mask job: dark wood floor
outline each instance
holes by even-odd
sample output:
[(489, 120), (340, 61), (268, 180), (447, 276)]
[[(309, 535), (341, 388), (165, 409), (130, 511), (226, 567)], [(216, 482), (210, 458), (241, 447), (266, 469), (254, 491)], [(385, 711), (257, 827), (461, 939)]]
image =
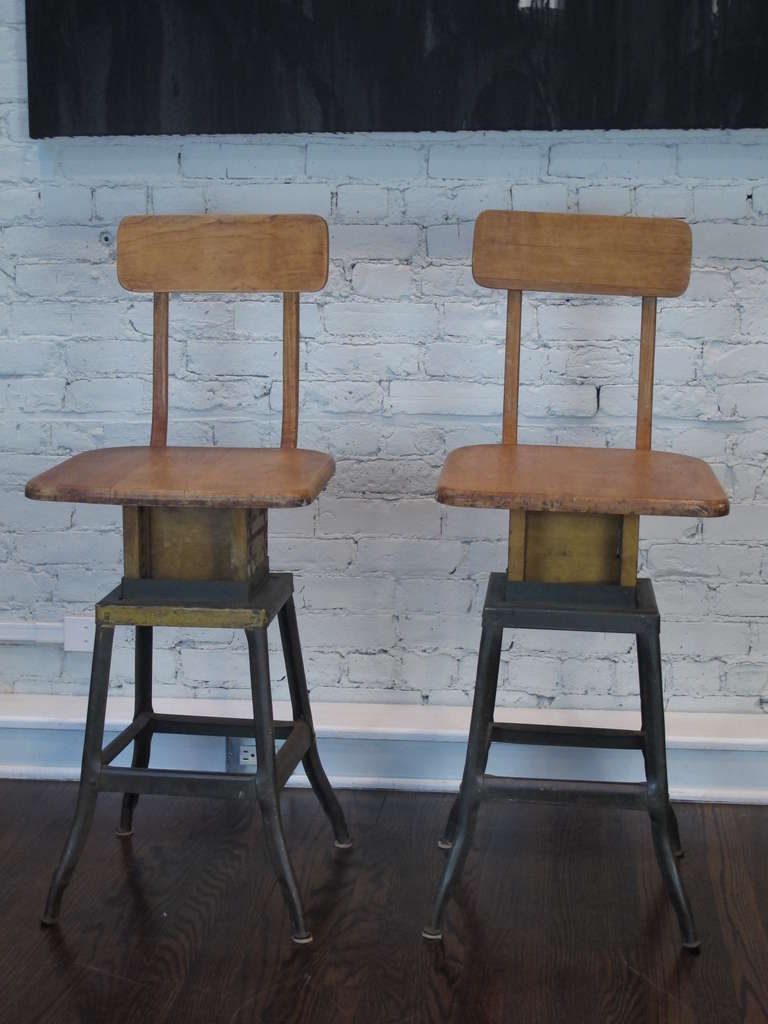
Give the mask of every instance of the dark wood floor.
[(286, 911), (265, 860), (258, 812), (232, 803), (143, 797), (136, 815), (137, 834), (129, 841), (114, 837), (120, 799), (101, 796), (90, 841), (65, 899), (61, 924), (50, 930), (37, 925), (47, 886), (74, 805), (75, 787), (69, 783), (1, 782), (0, 791), (0, 1020), (4, 1024), (278, 1024), (421, 1024), (425, 1022), (555, 1024), (763, 1023), (768, 1019), (768, 808), (683, 805), (678, 809), (687, 855), (682, 865), (704, 945), (699, 958), (680, 952), (676, 922), (656, 872), (647, 820), (635, 812), (510, 803), (487, 804), (481, 812), (475, 846), (447, 918), (444, 943), (425, 943), (419, 936), (445, 854), (435, 846), (451, 800), (441, 795), (370, 792), (341, 793), (356, 845), (348, 852), (336, 851), (311, 793), (294, 790), (283, 795), (285, 826), (315, 943), (307, 948), (291, 945)]

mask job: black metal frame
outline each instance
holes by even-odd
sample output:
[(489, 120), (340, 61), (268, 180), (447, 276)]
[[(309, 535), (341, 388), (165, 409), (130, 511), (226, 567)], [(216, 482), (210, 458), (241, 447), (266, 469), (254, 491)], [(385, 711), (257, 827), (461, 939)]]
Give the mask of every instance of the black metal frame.
[[(641, 578), (635, 587), (576, 584), (508, 582), (503, 573), (492, 573), (483, 610), (483, 624), (466, 760), (459, 794), (452, 807), (440, 847), (451, 850), (433, 906), (431, 923), (422, 931), (426, 939), (442, 939), (441, 923), (445, 901), (460, 873), (470, 847), (480, 801), (491, 797), (604, 804), (648, 810), (658, 864), (678, 919), (684, 948), (695, 951), (699, 948), (693, 917), (675, 858), (682, 856), (677, 820), (669, 800), (667, 775), (660, 642), (660, 618), (651, 582)], [(504, 627), (630, 633), (636, 635), (641, 705), (641, 729), (636, 731), (572, 727), (504, 724), (493, 722), (503, 631)], [(503, 742), (642, 750), (647, 783), (611, 783), (499, 777), (485, 773), (490, 743)]]
[[(313, 724), (297, 624), (291, 574), (270, 574), (258, 592), (236, 609), (259, 624), (246, 626), (254, 719), (221, 718), (159, 714), (152, 707), (152, 625), (135, 625), (135, 706), (133, 722), (102, 750), (113, 636), (115, 624), (135, 624), (137, 595), (118, 588), (97, 604), (97, 619), (80, 783), (75, 814), (59, 864), (52, 880), (41, 922), (50, 926), (58, 918), (63, 891), (71, 879), (90, 828), (99, 791), (124, 792), (118, 836), (132, 835), (133, 815), (140, 794), (254, 799), (260, 804), (269, 854), (289, 910), (294, 943), (311, 943), (282, 829), (278, 794), (300, 762), (320, 803), (331, 824), (338, 849), (352, 846), (345, 818), (320, 761)], [(258, 771), (254, 774), (155, 769), (149, 767), (152, 736), (164, 733), (255, 738)], [(144, 618), (156, 614), (163, 623), (172, 609), (194, 609), (204, 617), (206, 609), (220, 616), (222, 608), (233, 607), (227, 585), (218, 593), (208, 585), (202, 594), (196, 592), (194, 583), (180, 589), (143, 580), (139, 600)], [(278, 616), (294, 721), (274, 721), (273, 715), (266, 626)], [(133, 742), (133, 755), (131, 768), (112, 767), (112, 761)], [(276, 753), (275, 738), (285, 741)]]

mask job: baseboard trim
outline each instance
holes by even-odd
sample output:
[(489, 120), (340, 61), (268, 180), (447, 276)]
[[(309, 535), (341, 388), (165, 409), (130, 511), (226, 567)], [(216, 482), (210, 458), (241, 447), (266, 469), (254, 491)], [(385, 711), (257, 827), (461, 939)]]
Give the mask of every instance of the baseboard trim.
[[(458, 789), (465, 752), (470, 709), (438, 706), (324, 703), (313, 706), (321, 756), (335, 787), (449, 792)], [(667, 743), (671, 794), (677, 800), (768, 804), (768, 715), (722, 714), (672, 712), (667, 714)], [(0, 700), (0, 777), (34, 779), (75, 779), (79, 776), (86, 702), (84, 697), (37, 695), (1, 695)], [(508, 745), (498, 745), (493, 746), (488, 770), (503, 775), (606, 781), (635, 781), (643, 777), (640, 752)], [(153, 766), (225, 771), (225, 742), (222, 738), (157, 736), (153, 744)], [(613, 728), (637, 728), (638, 716), (632, 712), (535, 709), (497, 709), (498, 720), (548, 724), (589, 725)], [(249, 703), (241, 700), (162, 699), (156, 702), (159, 712), (249, 717)], [(105, 743), (131, 720), (132, 700), (114, 697), (109, 703)], [(290, 706), (279, 702), (275, 706), (276, 717), (290, 717)], [(306, 785), (306, 779), (298, 772), (291, 784)], [(127, 750), (116, 763), (130, 763)]]

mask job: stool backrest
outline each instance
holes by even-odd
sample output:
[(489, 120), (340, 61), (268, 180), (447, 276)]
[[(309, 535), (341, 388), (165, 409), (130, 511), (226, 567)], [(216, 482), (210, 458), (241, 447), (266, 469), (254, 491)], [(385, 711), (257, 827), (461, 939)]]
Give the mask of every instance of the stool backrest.
[[(691, 234), (689, 226), (680, 220), (499, 211), (484, 211), (476, 220), (473, 251), (473, 276), (479, 285), (508, 290), (507, 311), (502, 443), (517, 444), (522, 290), (585, 294), (638, 296), (642, 298), (636, 438), (636, 449), (651, 449), (652, 408), (657, 296), (680, 296), (688, 286), (691, 258)], [(536, 512), (510, 510), (508, 579), (523, 580), (618, 583), (629, 587), (636, 582), (639, 526), (638, 515), (603, 515)], [(542, 554), (538, 568), (531, 565), (527, 554), (536, 539)]]
[(565, 293), (642, 296), (640, 360), (636, 448), (650, 449), (657, 296), (678, 296), (684, 292), (689, 282), (691, 257), (691, 231), (684, 221), (668, 219), (497, 211), (483, 211), (476, 220), (473, 250), (473, 276), (479, 285), (508, 290), (503, 439), (504, 443), (516, 443), (519, 378), (519, 362), (522, 290)]
[(167, 438), (168, 395), (168, 297), (170, 292), (206, 293), (283, 292), (283, 413), (281, 446), (296, 446), (298, 423), (299, 335), (299, 292), (322, 290), (328, 277), (328, 229), (325, 220), (317, 215), (290, 215), (184, 215), (127, 217), (120, 223), (117, 239), (117, 272), (120, 283), (128, 290), (154, 293), (153, 410), (151, 446), (165, 446)]

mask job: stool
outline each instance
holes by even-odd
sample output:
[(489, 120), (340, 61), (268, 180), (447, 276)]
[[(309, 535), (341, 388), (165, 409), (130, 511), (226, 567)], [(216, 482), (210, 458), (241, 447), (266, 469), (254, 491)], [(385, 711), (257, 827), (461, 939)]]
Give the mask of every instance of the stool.
[[(300, 761), (330, 823), (339, 848), (351, 846), (345, 818), (321, 765), (316, 744), (294, 606), (292, 575), (268, 571), (267, 509), (310, 504), (335, 472), (331, 455), (297, 448), (299, 356), (299, 292), (322, 290), (328, 274), (328, 231), (324, 219), (312, 215), (274, 216), (158, 216), (126, 218), (119, 227), (117, 246), (118, 279), (128, 290), (154, 293), (153, 402), (150, 446), (105, 449), (77, 455), (29, 481), (26, 496), (42, 500), (90, 502), (123, 506), (124, 575), (119, 585), (95, 606), (96, 628), (80, 784), (74, 820), (49, 892), (41, 922), (52, 924), (87, 837), (99, 790), (124, 792), (118, 836), (130, 836), (138, 797), (142, 793), (255, 800), (260, 804), (268, 850), (289, 911), (294, 942), (311, 942), (281, 825), (279, 793)], [(169, 292), (283, 292), (283, 404), (281, 449), (167, 447)], [(249, 650), (253, 719), (231, 719), (155, 713), (152, 703), (153, 626), (243, 628)], [(256, 774), (150, 769), (151, 738), (157, 733), (249, 737), (256, 741)], [(113, 632), (119, 624), (135, 628), (135, 711), (132, 723), (102, 750)], [(278, 616), (294, 720), (273, 721), (266, 627)], [(113, 767), (112, 760), (133, 742), (132, 767)], [(276, 754), (275, 738), (285, 740)]]
[[(650, 450), (657, 297), (683, 294), (690, 275), (691, 233), (685, 222), (672, 220), (485, 211), (475, 223), (472, 274), (479, 285), (508, 291), (502, 444), (464, 447), (449, 454), (438, 484), (438, 501), (455, 506), (509, 509), (508, 572), (491, 574), (482, 615), (482, 632), (466, 760), (460, 790), (439, 845), (450, 851), (424, 938), (440, 939), (444, 904), (468, 854), (480, 801), (494, 796), (644, 808), (649, 814), (657, 861), (678, 918), (685, 949), (699, 949), (694, 922), (675, 858), (682, 854), (677, 823), (668, 794), (658, 609), (650, 580), (637, 578), (639, 515), (720, 516), (728, 513), (728, 500), (710, 468), (698, 459)], [(642, 299), (635, 450), (518, 445), (517, 433), (522, 290), (637, 296)], [(496, 723), (493, 716), (504, 627), (630, 633), (636, 636), (642, 726), (638, 731)], [(642, 750), (647, 782), (630, 784), (499, 777), (485, 773), (491, 742)]]

